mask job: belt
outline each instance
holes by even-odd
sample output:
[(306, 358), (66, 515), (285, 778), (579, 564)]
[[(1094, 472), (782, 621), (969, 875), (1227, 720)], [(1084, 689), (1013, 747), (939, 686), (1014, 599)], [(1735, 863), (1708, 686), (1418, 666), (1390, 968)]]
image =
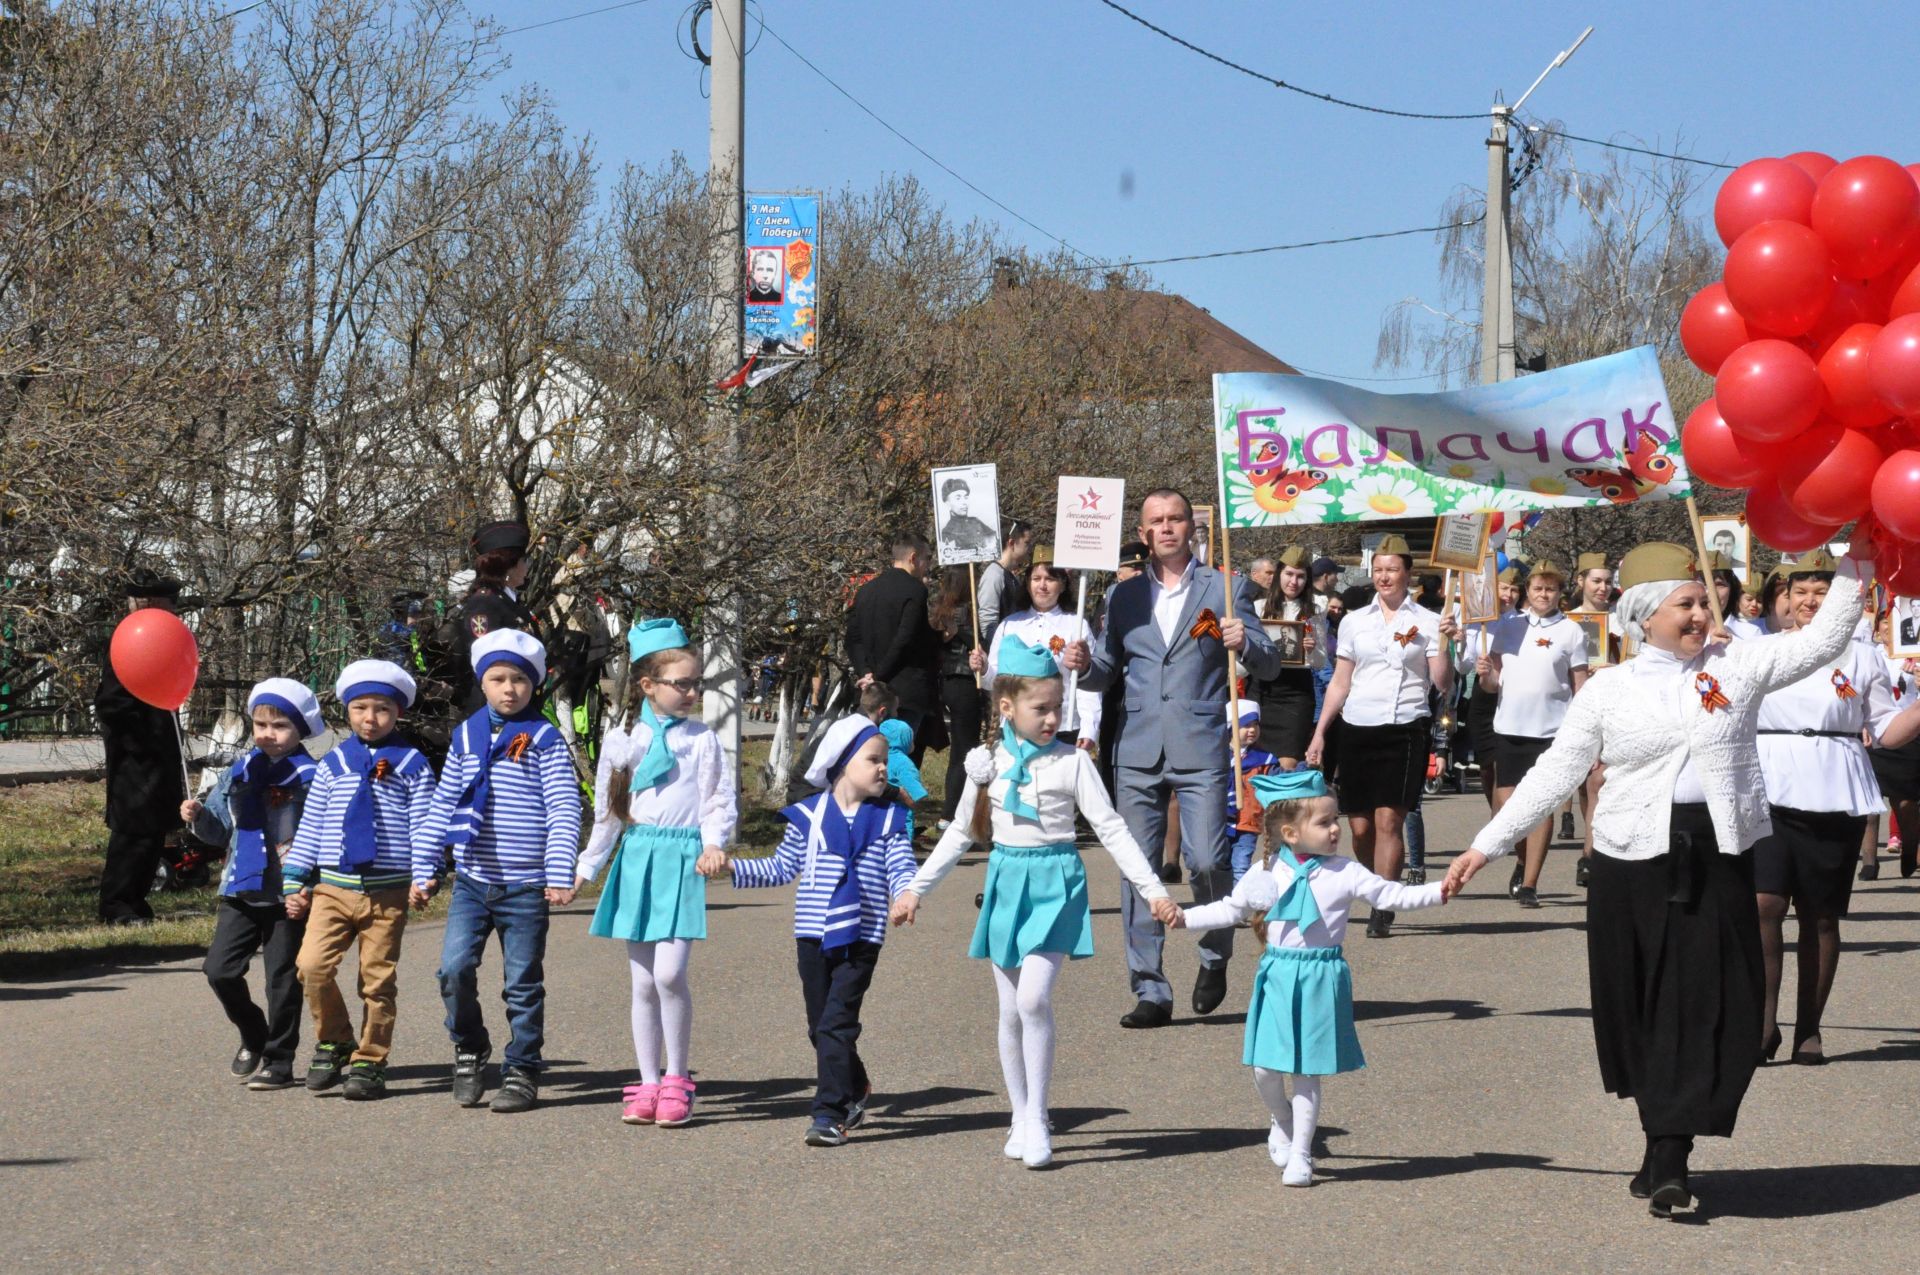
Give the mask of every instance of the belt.
[(1757, 730), (1756, 735), (1790, 736), (1847, 739), (1859, 739), (1859, 731), (1837, 731), (1809, 729), (1772, 729), (1764, 728)]

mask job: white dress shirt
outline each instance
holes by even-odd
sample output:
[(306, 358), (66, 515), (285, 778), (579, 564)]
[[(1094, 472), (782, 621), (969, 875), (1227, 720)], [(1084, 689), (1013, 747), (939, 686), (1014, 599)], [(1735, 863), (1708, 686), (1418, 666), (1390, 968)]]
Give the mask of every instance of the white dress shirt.
[[(1864, 729), (1877, 738), (1899, 711), (1884, 659), (1856, 642), (1833, 661), (1821, 665), (1802, 678), (1765, 696), (1760, 711), (1758, 745), (1770, 804), (1792, 809), (1867, 815), (1881, 814), (1887, 808), (1860, 736)], [(1846, 737), (1766, 733), (1779, 730), (1844, 732)], [(1841, 694), (1841, 678), (1853, 696)]]
[(1173, 645), (1188, 592), (1191, 587), (1198, 559), (1190, 558), (1177, 583), (1171, 587), (1163, 586), (1157, 563), (1148, 568), (1153, 617), (1165, 645), (1170, 649)]
[(1354, 663), (1349, 693), (1341, 712), (1341, 720), (1358, 727), (1411, 723), (1428, 714), (1431, 683), (1428, 659), (1445, 656), (1438, 630), (1439, 617), (1407, 597), (1389, 625), (1378, 598), (1365, 607), (1346, 616), (1341, 623), (1338, 659)]
[[(1091, 633), (1084, 619), (1057, 607), (1047, 612), (1024, 610), (1004, 618), (995, 628), (987, 654), (986, 680), (989, 690), (997, 673), (1003, 638), (1009, 635), (1052, 653), (1057, 667), (1060, 654), (1066, 644), (1076, 641), (1091, 641)], [(1097, 739), (1101, 721), (1102, 697), (1098, 692), (1077, 689), (1063, 700), (1061, 732), (1076, 732), (1081, 739)]]
[(1499, 697), (1493, 725), (1498, 734), (1539, 739), (1555, 735), (1573, 698), (1572, 674), (1589, 666), (1585, 631), (1558, 611), (1544, 618), (1530, 611), (1499, 621), (1492, 629), (1491, 654), (1499, 659)]
[[(718, 736), (699, 720), (686, 720), (671, 729), (668, 742), (675, 764), (662, 785), (629, 794), (629, 823), (674, 828), (699, 827), (704, 846), (724, 848), (733, 840), (737, 821), (736, 785)], [(637, 718), (626, 726), (610, 729), (602, 741), (595, 786), (595, 821), (587, 844), (580, 856), (576, 870), (581, 878), (592, 880), (617, 847), (626, 827), (608, 811), (612, 772), (618, 768), (630, 772), (644, 758), (652, 739), (652, 729)]]

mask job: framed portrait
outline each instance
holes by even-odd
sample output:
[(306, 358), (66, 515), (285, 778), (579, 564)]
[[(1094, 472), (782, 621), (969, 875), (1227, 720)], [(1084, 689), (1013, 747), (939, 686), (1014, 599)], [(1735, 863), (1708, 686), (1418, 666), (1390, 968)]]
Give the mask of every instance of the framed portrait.
[(1702, 517), (1701, 524), (1703, 539), (1709, 553), (1717, 551), (1726, 555), (1736, 576), (1744, 583), (1748, 579), (1751, 560), (1751, 536), (1743, 513)]
[(1210, 505), (1193, 505), (1192, 509), (1194, 522), (1193, 545), (1194, 556), (1204, 565), (1211, 567), (1216, 566), (1211, 553), (1214, 537), (1214, 507)]
[(758, 244), (747, 247), (747, 287), (744, 299), (746, 304), (777, 306), (783, 302), (787, 275), (785, 246), (778, 244)]
[(1920, 599), (1905, 597), (1892, 597), (1889, 602), (1890, 620), (1887, 641), (1890, 654), (1895, 658), (1920, 658)]
[(992, 464), (935, 468), (930, 473), (937, 555), (940, 566), (987, 562), (1000, 556), (1000, 521), (997, 492), (997, 467)]
[(1501, 616), (1498, 591), (1498, 572), (1495, 559), (1490, 553), (1482, 559), (1477, 569), (1462, 571), (1459, 577), (1462, 603), (1462, 624), (1489, 624)]
[(1487, 556), (1491, 530), (1491, 518), (1485, 513), (1446, 514), (1438, 518), (1427, 566), (1464, 571), (1475, 571)]
[(1603, 612), (1577, 612), (1567, 614), (1580, 628), (1585, 636), (1589, 668), (1604, 667), (1610, 663), (1610, 614)]
[(1305, 621), (1263, 620), (1262, 627), (1280, 655), (1281, 665), (1289, 667), (1305, 667), (1309, 661), (1305, 643), (1307, 625)]

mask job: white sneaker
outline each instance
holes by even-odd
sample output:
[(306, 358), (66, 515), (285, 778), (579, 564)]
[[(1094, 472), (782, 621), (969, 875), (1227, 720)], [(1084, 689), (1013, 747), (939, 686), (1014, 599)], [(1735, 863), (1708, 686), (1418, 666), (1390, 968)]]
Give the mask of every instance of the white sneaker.
[(1039, 1169), (1049, 1166), (1052, 1160), (1052, 1151), (1049, 1124), (1043, 1120), (1028, 1121), (1023, 1147), (1022, 1159), (1027, 1169)]
[(1304, 1154), (1294, 1154), (1288, 1160), (1283, 1175), (1283, 1185), (1290, 1187), (1310, 1187), (1313, 1183), (1312, 1158)]
[(1281, 1125), (1277, 1119), (1271, 1123), (1267, 1144), (1270, 1158), (1275, 1166), (1283, 1169), (1287, 1167), (1291, 1155), (1292, 1131)]
[(1020, 1160), (1024, 1158), (1023, 1121), (1015, 1119), (1007, 1136), (1003, 1151), (1005, 1157), (1012, 1160)]

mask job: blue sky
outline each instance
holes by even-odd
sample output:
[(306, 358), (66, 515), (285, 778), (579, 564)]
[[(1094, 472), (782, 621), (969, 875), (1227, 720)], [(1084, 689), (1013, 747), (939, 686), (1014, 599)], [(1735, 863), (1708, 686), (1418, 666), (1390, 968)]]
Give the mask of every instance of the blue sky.
[[(1096, 256), (1162, 257), (1431, 225), (1452, 188), (1485, 183), (1485, 120), (1427, 122), (1361, 114), (1274, 89), (1197, 57), (1091, 0), (880, 3), (875, 0), (757, 0), (771, 27), (879, 115), (966, 178), (1043, 228)], [(1804, 149), (1920, 160), (1909, 69), (1920, 42), (1899, 4), (1828, 4), (1814, 17), (1792, 3), (1531, 3), (1502, 7), (1407, 2), (1326, 6), (1196, 0), (1124, 0), (1143, 16), (1221, 54), (1294, 84), (1387, 107), (1443, 113), (1484, 111), (1500, 88), (1510, 102), (1590, 22), (1597, 31), (1535, 94), (1527, 109), (1582, 134), (1667, 147), (1682, 137), (1696, 156), (1728, 162)], [(1403, 296), (1438, 297), (1432, 237), (1415, 238), (1154, 268), (1155, 277), (1290, 363), (1347, 378), (1392, 375), (1372, 362), (1381, 315)], [(592, 135), (607, 173), (626, 160), (653, 165), (679, 149), (704, 166), (708, 117), (699, 67), (679, 50), (686, 0), (658, 0), (510, 36), (508, 83), (538, 82), (571, 128)], [(834, 189), (911, 171), (958, 217), (991, 216), (1023, 242), (1048, 244), (868, 119), (769, 36), (747, 58), (747, 186)], [(608, 0), (469, 0), (510, 28), (593, 9)], [(1433, 388), (1429, 380), (1368, 383), (1382, 390)]]

